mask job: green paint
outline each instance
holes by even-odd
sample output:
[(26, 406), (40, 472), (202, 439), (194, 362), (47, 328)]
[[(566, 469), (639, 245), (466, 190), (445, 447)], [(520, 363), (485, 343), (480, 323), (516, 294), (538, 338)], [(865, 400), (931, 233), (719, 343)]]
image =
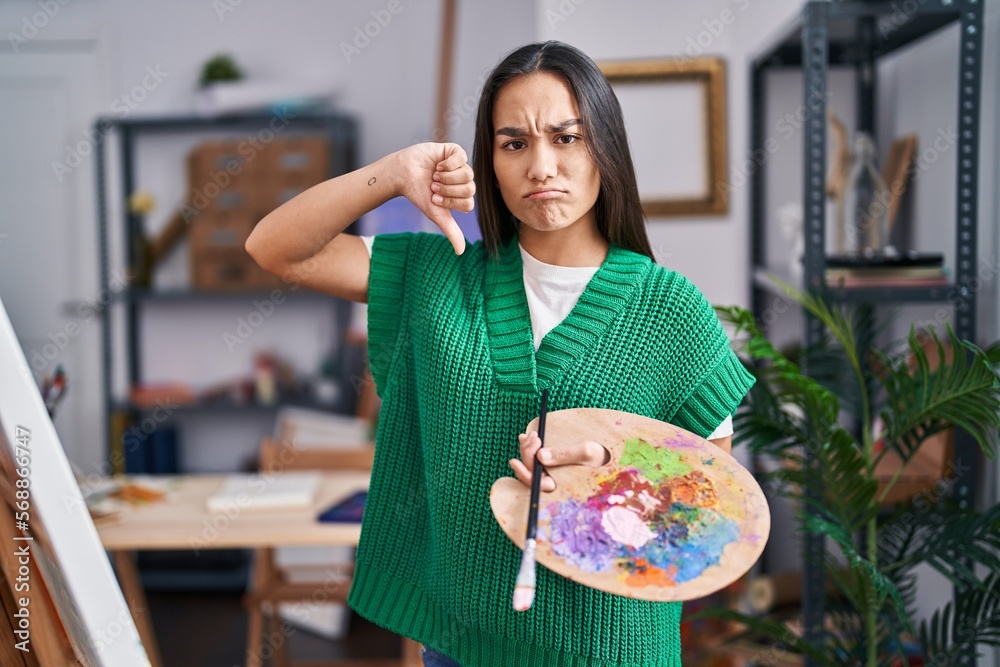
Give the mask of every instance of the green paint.
[(692, 470), (691, 466), (683, 462), (683, 454), (667, 448), (657, 448), (638, 438), (626, 439), (623, 453), (618, 463), (623, 466), (632, 466), (653, 483), (659, 483), (666, 478), (683, 476)]

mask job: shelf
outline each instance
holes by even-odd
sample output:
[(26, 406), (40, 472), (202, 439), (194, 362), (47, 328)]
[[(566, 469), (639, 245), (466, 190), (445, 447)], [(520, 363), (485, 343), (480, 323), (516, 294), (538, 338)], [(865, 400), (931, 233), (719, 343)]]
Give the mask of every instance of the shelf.
[(275, 118), (287, 118), (294, 124), (298, 126), (327, 127), (332, 121), (353, 124), (353, 119), (346, 114), (327, 109), (284, 107), (277, 106), (268, 110), (264, 109), (254, 112), (238, 112), (209, 116), (203, 116), (191, 113), (184, 113), (142, 116), (130, 115), (124, 118), (113, 116), (100, 116), (95, 119), (94, 126), (106, 128), (112, 126), (128, 129), (139, 129), (143, 132), (197, 130), (218, 130), (257, 128)]
[[(828, 52), (830, 65), (853, 65), (857, 54), (857, 44), (863, 21), (875, 20), (874, 40), (871, 53), (874, 58), (882, 57), (951, 24), (961, 17), (955, 2), (950, 6), (943, 5), (941, 0), (923, 0), (919, 12), (907, 14), (900, 8), (901, 3), (882, 3), (854, 1), (818, 3), (828, 5), (829, 17), (828, 25), (829, 35)], [(800, 67), (802, 63), (802, 45), (803, 15), (798, 13), (792, 22), (779, 31), (777, 39), (755, 59), (754, 66), (771, 68), (784, 67)], [(806, 4), (818, 4), (814, 1)]]
[[(321, 404), (317, 401), (303, 398), (279, 401), (274, 404), (267, 405), (254, 403), (237, 403), (230, 401), (219, 401), (181, 405), (171, 409), (171, 415), (223, 414), (228, 413), (270, 413), (286, 407), (290, 407), (319, 410), (334, 413), (336, 405)], [(118, 411), (144, 413), (163, 408), (159, 406), (143, 407), (127, 401), (116, 401), (113, 405), (113, 409)]]
[[(942, 286), (921, 286), (907, 287), (899, 286), (885, 287), (823, 288), (823, 296), (833, 302), (952, 302), (957, 289), (955, 285), (949, 284)], [(787, 284), (794, 284), (791, 278), (787, 273), (757, 266), (753, 273), (753, 286), (769, 291), (774, 294), (783, 296), (784, 292), (770, 280), (770, 276), (775, 276)], [(795, 284), (794, 286), (801, 289), (801, 285)]]
[(212, 291), (184, 289), (155, 290), (140, 288), (122, 290), (115, 294), (115, 300), (135, 303), (142, 302), (211, 302), (241, 300), (258, 298), (269, 299), (274, 290), (280, 290), (284, 298), (295, 300), (325, 300), (334, 301), (339, 299), (332, 296), (306, 288), (293, 289), (289, 286), (268, 289), (239, 291)]
[[(347, 353), (353, 357), (361, 352), (355, 346), (339, 345), (341, 393), (332, 404), (319, 404), (303, 386), (302, 394), (267, 405), (234, 402), (221, 395), (183, 406), (170, 403), (144, 408), (130, 401), (128, 391), (115, 393), (116, 378), (123, 376), (126, 387), (141, 386), (144, 380), (143, 358), (145, 315), (157, 309), (170, 310), (190, 306), (191, 314), (206, 318), (206, 306), (213, 311), (240, 304), (252, 308), (251, 301), (296, 302), (333, 319), (334, 333), (349, 329), (350, 301), (276, 280), (274, 286), (243, 291), (203, 291), (186, 287), (167, 289), (111, 284), (114, 267), (138, 265), (135, 238), (143, 218), (127, 211), (120, 215), (112, 210), (109, 183), (117, 179), (119, 191), (128, 193), (136, 191), (139, 148), (149, 138), (172, 141), (172, 135), (184, 135), (184, 141), (222, 139), (231, 140), (239, 134), (267, 145), (275, 136), (317, 136), (329, 150), (328, 178), (355, 170), (360, 125), (353, 115), (327, 106), (279, 104), (251, 112), (238, 112), (208, 116), (189, 111), (120, 117), (107, 115), (94, 117), (98, 259), (101, 283), (108, 295), (98, 303), (82, 302), (71, 304), (75, 315), (85, 306), (100, 316), (103, 412), (110, 436), (121, 426), (141, 427), (148, 436), (148, 426), (167, 419), (177, 426), (177, 434), (140, 439), (141, 448), (131, 448), (124, 462), (116, 461), (115, 468), (131, 465), (135, 470), (177, 469), (170, 448), (199, 446), (185, 443), (189, 424), (183, 420), (213, 420), (212, 424), (248, 423), (248, 428), (266, 435), (279, 409), (286, 407), (310, 408), (337, 415), (353, 415), (356, 394), (349, 389)], [(140, 552), (137, 562), (143, 586), (163, 590), (244, 591), (251, 571), (249, 554), (210, 550), (197, 554)], [(109, 462), (125, 449), (108, 438), (105, 454)], [(234, 467), (241, 466), (245, 442), (228, 457)], [(108, 153), (114, 148), (118, 159), (112, 172)], [(318, 335), (326, 336), (330, 332), (323, 323)], [(116, 347), (122, 347), (124, 359), (119, 362)], [(332, 339), (344, 339), (339, 332)]]
[[(810, 271), (808, 291), (831, 302), (852, 302), (861, 304), (946, 303), (954, 310), (954, 332), (964, 340), (976, 339), (976, 292), (967, 288), (976, 278), (978, 194), (984, 3), (973, 0), (922, 0), (911, 2), (884, 0), (808, 0), (799, 11), (753, 59), (750, 85), (751, 152), (766, 151), (769, 70), (785, 68), (802, 71), (802, 166), (797, 175), (802, 178), (803, 228), (804, 252)], [(828, 172), (827, 121), (828, 71), (836, 67), (853, 69), (855, 77), (855, 128), (875, 135), (880, 126), (877, 111), (879, 70), (876, 60), (938, 31), (957, 22), (958, 41), (956, 106), (958, 110), (956, 182), (971, 185), (956, 188), (953, 272), (949, 284), (928, 286), (830, 287), (818, 284), (826, 278), (823, 241), (828, 222), (825, 211), (826, 191), (823, 175)], [(768, 270), (767, 180), (764, 167), (752, 171), (749, 191), (752, 301), (752, 313), (757, 320), (775, 312), (774, 296), (790, 301), (768, 276), (776, 276), (790, 285), (789, 272)], [(803, 623), (806, 640), (820, 639), (824, 632), (825, 575), (819, 564), (827, 550), (824, 536), (806, 531), (801, 544), (804, 564)], [(824, 334), (820, 320), (807, 314), (801, 323), (803, 352), (820, 344)], [(955, 461), (972, 460), (976, 443), (961, 430), (956, 436), (953, 455)], [(976, 497), (974, 477), (966, 476), (957, 480), (951, 492), (955, 497)], [(974, 650), (965, 650), (957, 664), (974, 665)], [(870, 318), (860, 318), (864, 337), (873, 333)], [(807, 667), (817, 663), (806, 659)]]

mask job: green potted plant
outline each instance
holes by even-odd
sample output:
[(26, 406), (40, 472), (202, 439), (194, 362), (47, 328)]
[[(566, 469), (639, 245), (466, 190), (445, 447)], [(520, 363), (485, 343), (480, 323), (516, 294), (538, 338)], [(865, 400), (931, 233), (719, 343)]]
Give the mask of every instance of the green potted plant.
[(228, 54), (219, 54), (209, 59), (203, 66), (199, 82), (199, 88), (205, 88), (217, 82), (233, 82), (242, 80), (244, 76), (243, 72), (237, 64), (232, 56)]
[[(880, 482), (874, 471), (882, 457), (892, 452), (908, 463), (931, 437), (955, 426), (968, 432), (986, 457), (994, 458), (996, 429), (1000, 423), (1000, 383), (994, 366), (1000, 347), (984, 351), (970, 342), (958, 339), (949, 325), (945, 342), (932, 331), (923, 342), (912, 327), (900, 352), (882, 352), (861, 341), (856, 319), (845, 306), (831, 307), (823, 299), (776, 281), (783, 290), (826, 327), (827, 340), (821, 352), (829, 369), (830, 359), (842, 360), (840, 373), (825, 373), (830, 382), (808, 376), (762, 334), (749, 311), (736, 307), (716, 307), (721, 320), (735, 325), (734, 345), (758, 380), (734, 420), (734, 443), (779, 463), (769, 486), (798, 504), (801, 530), (825, 536), (840, 554), (818, 563), (839, 594), (826, 610), (828, 631), (819, 645), (807, 641), (777, 621), (721, 608), (706, 613), (738, 622), (811, 658), (818, 666), (908, 666), (903, 647), (906, 636), (916, 637), (927, 665), (948, 665), (968, 646), (1000, 645), (1000, 504), (978, 512), (942, 496), (917, 508), (912, 502), (887, 508), (883, 502), (898, 478)], [(960, 592), (928, 621), (914, 627), (915, 567), (925, 563), (946, 577)], [(878, 449), (872, 427), (880, 417), (884, 447)], [(938, 366), (928, 362), (927, 343), (938, 351)], [(848, 406), (857, 428), (843, 426)], [(956, 351), (946, 363), (945, 348)]]
[(202, 66), (194, 96), (194, 108), (200, 115), (209, 116), (236, 111), (246, 107), (248, 99), (256, 101), (254, 90), (248, 90), (248, 82), (242, 69), (230, 54), (217, 54), (205, 62)]

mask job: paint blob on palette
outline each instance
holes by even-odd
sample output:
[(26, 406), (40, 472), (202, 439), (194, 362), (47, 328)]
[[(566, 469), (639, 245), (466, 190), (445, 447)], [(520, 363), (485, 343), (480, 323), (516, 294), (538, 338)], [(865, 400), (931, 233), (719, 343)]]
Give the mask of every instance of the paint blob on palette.
[(719, 495), (714, 482), (689, 464), (685, 453), (667, 448), (656, 448), (638, 437), (625, 440), (623, 455), (618, 460), (619, 468), (597, 478), (597, 489), (584, 498), (554, 502), (540, 506), (540, 519), (550, 530), (542, 532), (542, 539), (549, 539), (553, 553), (587, 572), (614, 572), (629, 586), (670, 586), (697, 578), (710, 566), (719, 564), (724, 548), (738, 539), (740, 532), (737, 522), (718, 512)]
[[(623, 596), (660, 601), (690, 600), (713, 593), (741, 577), (760, 557), (770, 532), (770, 516), (767, 502), (755, 478), (730, 455), (703, 438), (668, 423), (625, 412), (593, 408), (578, 408), (548, 413), (545, 447), (571, 447), (585, 440), (597, 440), (612, 453), (611, 461), (602, 467), (558, 466), (546, 469), (557, 485), (554, 491), (542, 494), (539, 505), (537, 562), (555, 573), (584, 585)], [(490, 496), (491, 508), (501, 528), (520, 549), (524, 544), (530, 490), (511, 476), (495, 481)], [(527, 428), (537, 426), (537, 418)]]

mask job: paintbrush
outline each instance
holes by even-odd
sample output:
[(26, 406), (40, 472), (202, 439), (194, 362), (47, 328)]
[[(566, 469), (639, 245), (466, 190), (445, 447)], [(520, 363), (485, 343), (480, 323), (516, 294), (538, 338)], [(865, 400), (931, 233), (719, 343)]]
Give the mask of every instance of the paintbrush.
[[(513, 606), (516, 611), (527, 611), (531, 606), (535, 595), (536, 541), (537, 519), (541, 480), (544, 470), (543, 466), (538, 462), (538, 452), (536, 453), (533, 468), (525, 546), (513, 596)], [(540, 442), (539, 453), (544, 445), (544, 440), (548, 393), (545, 388), (542, 392), (538, 432)]]

